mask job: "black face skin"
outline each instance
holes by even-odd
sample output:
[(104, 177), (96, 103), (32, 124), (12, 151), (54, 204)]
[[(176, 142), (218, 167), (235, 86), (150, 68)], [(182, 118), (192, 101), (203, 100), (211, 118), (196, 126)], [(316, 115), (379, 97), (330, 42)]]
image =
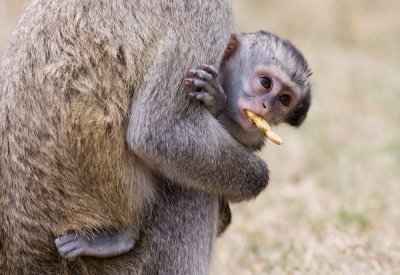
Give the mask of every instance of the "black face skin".
[[(265, 137), (247, 117), (245, 109), (262, 116), (269, 124), (276, 125), (283, 122), (296, 127), (300, 126), (306, 118), (311, 102), (311, 87), (308, 79), (311, 74), (308, 64), (304, 57), (289, 41), (281, 39), (273, 34), (265, 32), (259, 32), (252, 34), (233, 35), (225, 53), (221, 66), (220, 74), (217, 79), (212, 66), (202, 65), (200, 70), (189, 70), (189, 76), (194, 77), (184, 80), (187, 85), (191, 84), (202, 91), (189, 94), (189, 96), (203, 102), (212, 114), (223, 124), (230, 134), (245, 146), (254, 150), (260, 149), (264, 145)], [(221, 89), (226, 94), (226, 98), (221, 95)], [(225, 105), (220, 105), (226, 100)], [(217, 110), (223, 110), (222, 114)]]

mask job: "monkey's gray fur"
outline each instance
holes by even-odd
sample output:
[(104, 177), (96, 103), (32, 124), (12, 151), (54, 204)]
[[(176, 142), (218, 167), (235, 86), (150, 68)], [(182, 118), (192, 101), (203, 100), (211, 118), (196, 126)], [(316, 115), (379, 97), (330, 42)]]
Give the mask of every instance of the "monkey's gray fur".
[[(212, 116), (199, 104), (191, 106), (183, 96), (184, 90), (182, 82), (187, 69), (201, 63), (219, 64), (233, 27), (230, 0), (203, 1), (65, 0), (31, 0), (9, 42), (2, 59), (0, 73), (0, 274), (154, 274), (202, 274), (207, 273), (218, 221), (217, 204), (219, 195), (234, 201), (250, 199), (264, 189), (268, 180), (268, 171), (264, 162), (234, 140)], [(82, 257), (71, 263), (58, 255), (54, 239), (72, 230), (90, 236), (97, 231), (113, 232), (129, 224), (143, 224), (135, 250), (121, 256), (107, 259)], [(173, 228), (164, 228), (164, 221)], [(171, 224), (170, 219), (175, 219), (177, 224)], [(154, 203), (156, 211), (150, 212)]]

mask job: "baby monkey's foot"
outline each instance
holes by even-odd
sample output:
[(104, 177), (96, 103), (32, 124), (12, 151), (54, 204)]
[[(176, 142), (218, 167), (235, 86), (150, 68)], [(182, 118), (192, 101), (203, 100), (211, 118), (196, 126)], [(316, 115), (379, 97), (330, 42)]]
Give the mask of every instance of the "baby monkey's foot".
[(125, 229), (113, 234), (99, 233), (93, 238), (85, 237), (74, 231), (58, 238), (55, 241), (58, 250), (61, 255), (62, 256), (72, 260), (79, 256), (88, 256), (104, 258), (113, 257), (126, 253), (134, 247), (134, 239), (135, 237), (133, 231), (129, 229)]
[(188, 86), (195, 88), (195, 90), (188, 93), (188, 98), (202, 102), (206, 107), (209, 112), (215, 117), (217, 117), (224, 111), (226, 102), (226, 96), (224, 91), (218, 80), (218, 72), (213, 66), (204, 64), (198, 69), (191, 69), (187, 72), (189, 77), (185, 79), (184, 83)]

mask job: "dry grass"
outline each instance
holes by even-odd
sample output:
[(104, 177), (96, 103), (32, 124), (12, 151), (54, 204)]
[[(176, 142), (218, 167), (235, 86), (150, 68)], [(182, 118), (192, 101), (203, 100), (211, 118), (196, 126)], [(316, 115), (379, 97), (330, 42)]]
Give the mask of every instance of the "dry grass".
[[(269, 30), (293, 41), (305, 54), (313, 69), (314, 101), (308, 119), (303, 127), (297, 130), (282, 126), (278, 131), (285, 140), (285, 145), (281, 147), (270, 144), (261, 154), (268, 163), (272, 171), (272, 179), (267, 191), (254, 201), (233, 206), (233, 224), (219, 241), (215, 254), (213, 274), (400, 274), (400, 107), (396, 100), (400, 100), (400, 8), (399, 0), (309, 0), (305, 1), (289, 0), (262, 1), (258, 0), (233, 0), (239, 31)], [(0, 51), (4, 45), (4, 40), (13, 28), (23, 0), (1, 0), (0, 5)]]

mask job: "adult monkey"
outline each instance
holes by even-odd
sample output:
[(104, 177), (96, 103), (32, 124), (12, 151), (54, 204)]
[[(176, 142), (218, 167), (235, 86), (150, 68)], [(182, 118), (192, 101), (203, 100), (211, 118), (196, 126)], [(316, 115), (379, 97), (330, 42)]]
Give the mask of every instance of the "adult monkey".
[[(173, 262), (167, 263), (174, 253), (159, 260), (160, 266), (169, 264), (173, 271), (189, 266), (182, 254), (193, 249), (201, 259), (199, 272), (206, 271), (215, 230), (218, 195), (237, 201), (254, 197), (265, 187), (268, 179), (268, 172), (264, 163), (237, 143), (201, 105), (188, 108), (188, 103), (184, 98), (182, 81), (187, 69), (201, 63), (218, 64), (232, 31), (233, 24), (230, 0), (203, 1), (63, 0), (53, 1), (31, 0), (6, 49), (0, 71), (0, 274), (97, 273), (120, 274), (141, 272), (141, 265), (158, 261), (151, 257), (158, 240), (172, 245), (170, 238), (195, 228), (202, 235), (194, 241), (193, 233), (188, 238), (189, 246), (181, 245)], [(130, 224), (140, 222), (155, 202), (159, 214), (162, 209), (171, 209), (162, 218), (169, 214), (190, 226), (183, 228), (162, 228), (165, 232), (154, 227), (158, 216), (145, 223), (136, 249), (123, 256), (107, 259), (81, 258), (71, 263), (59, 257), (53, 240), (70, 230), (89, 235), (98, 231), (113, 231)], [(178, 206), (193, 210), (180, 217)]]

